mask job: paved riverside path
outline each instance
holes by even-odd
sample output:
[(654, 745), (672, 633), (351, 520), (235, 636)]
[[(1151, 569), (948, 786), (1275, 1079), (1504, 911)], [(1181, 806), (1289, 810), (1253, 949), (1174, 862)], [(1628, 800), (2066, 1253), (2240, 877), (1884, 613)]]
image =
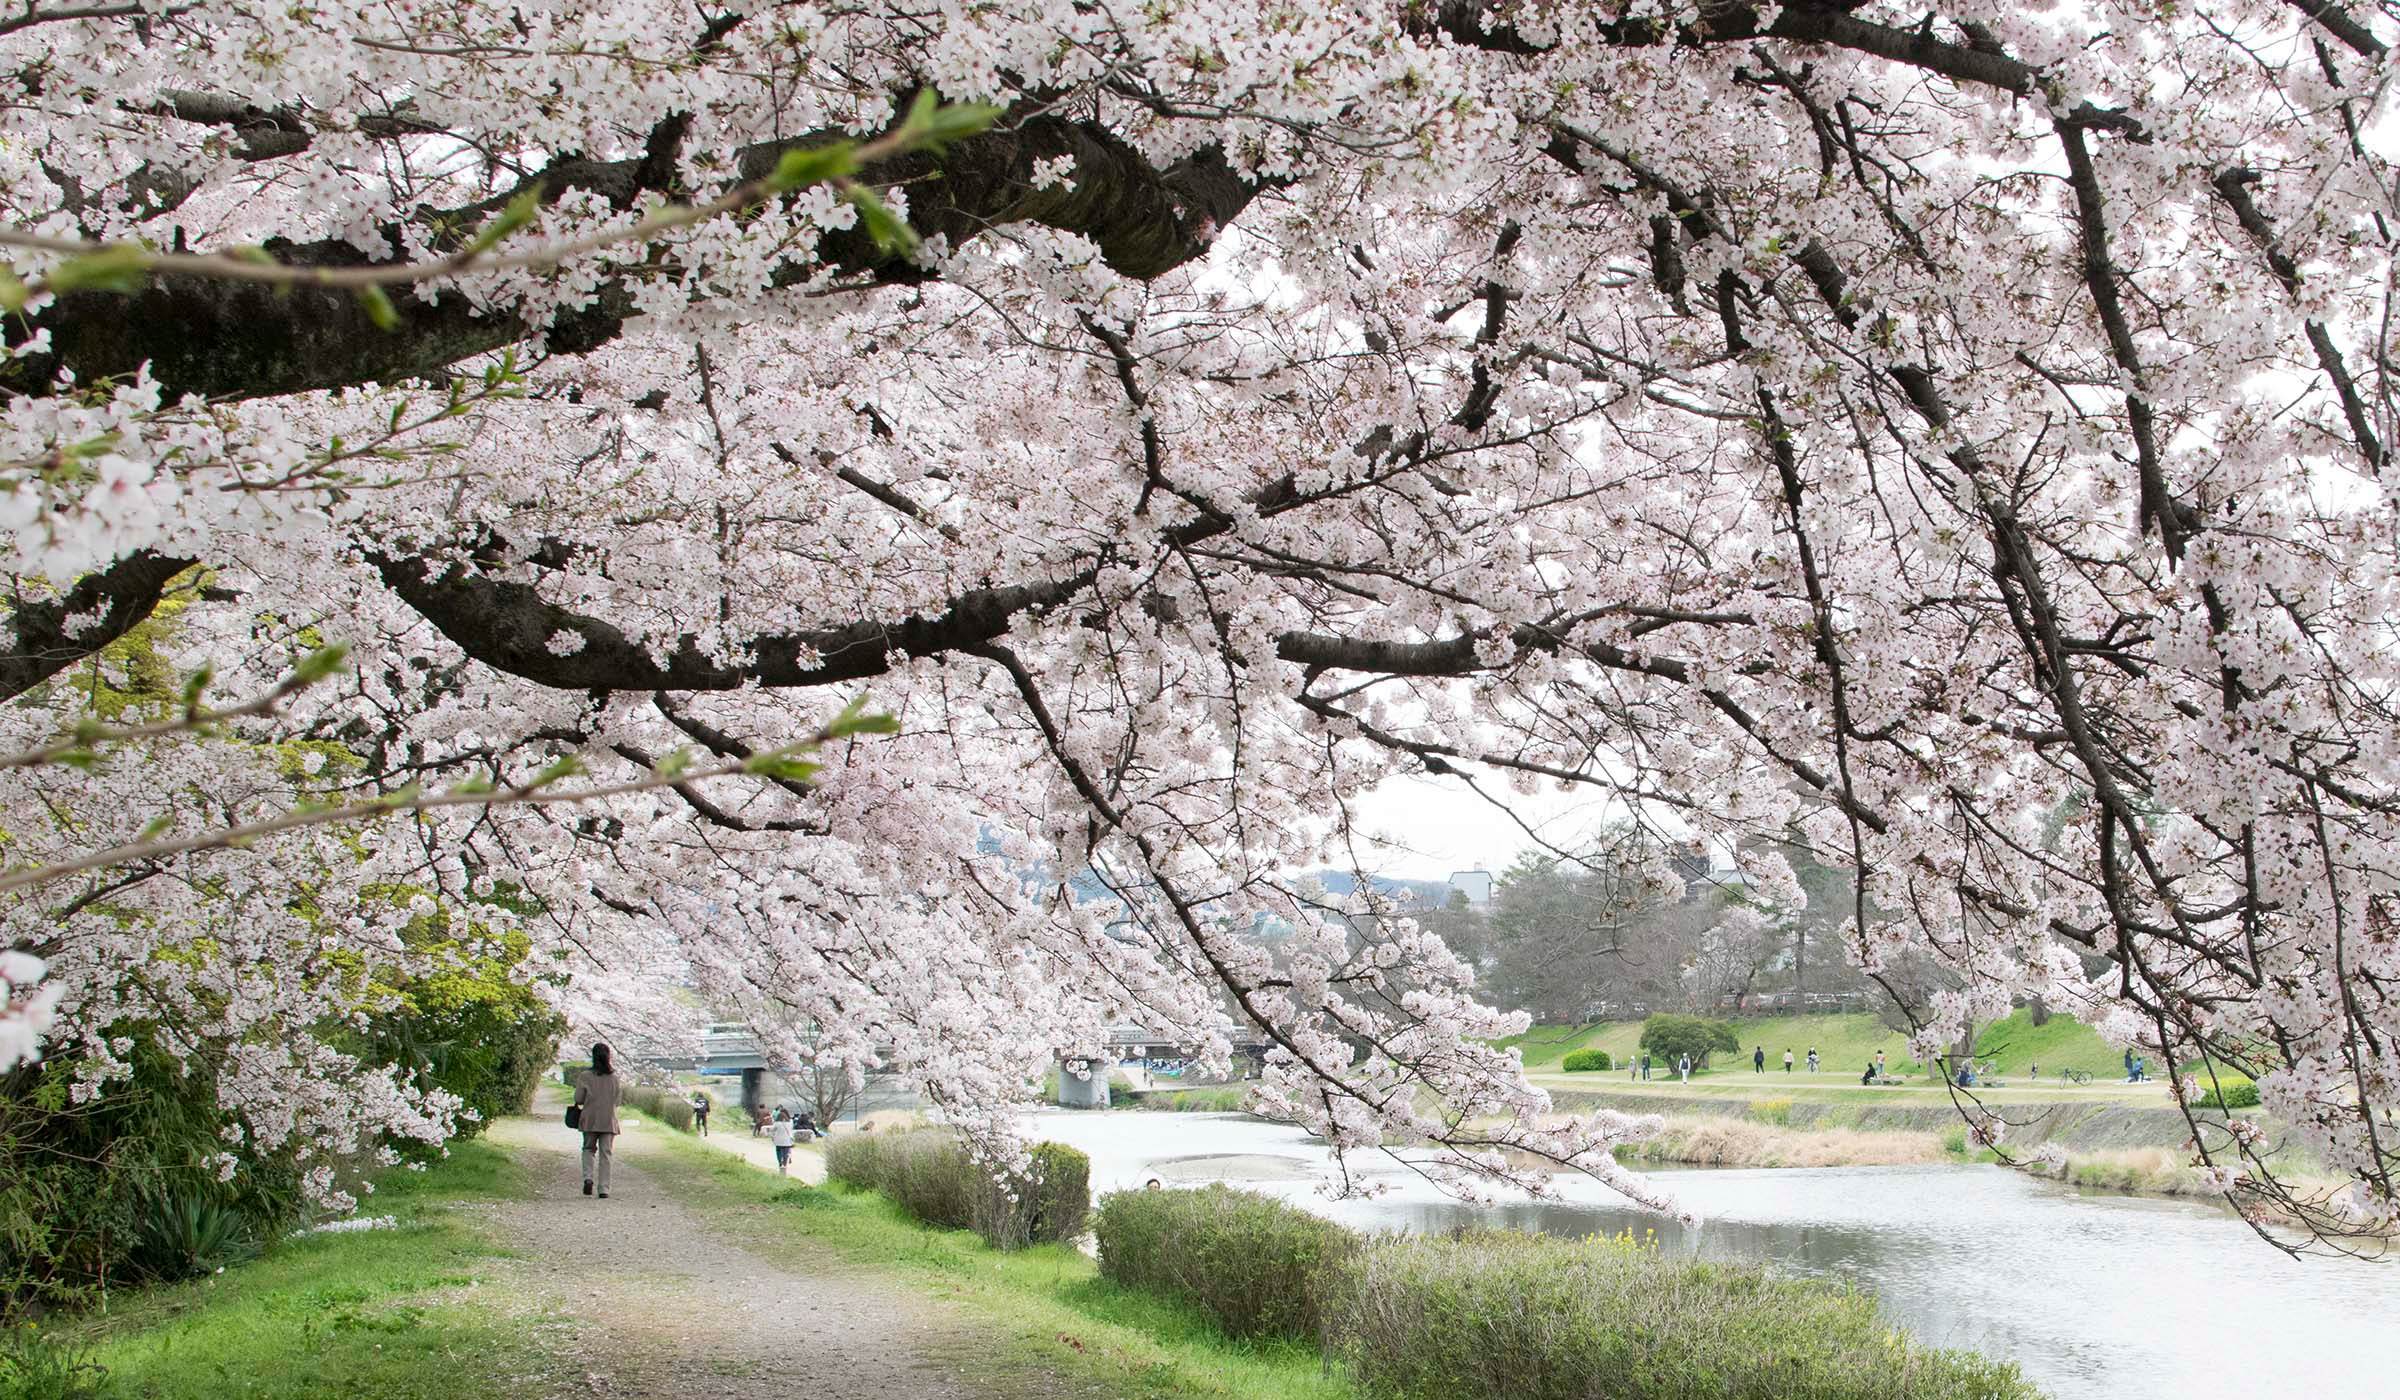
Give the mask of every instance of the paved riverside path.
[(657, 1139), (669, 1129), (629, 1117), (615, 1154), (610, 1200), (580, 1195), (579, 1136), (558, 1122), (564, 1098), (548, 1087), (534, 1116), (499, 1120), (489, 1134), (528, 1169), (538, 1189), (532, 1199), (503, 1203), (491, 1213), (499, 1232), (522, 1257), (512, 1274), (533, 1300), (564, 1314), (566, 1322), (543, 1324), (547, 1349), (561, 1356), (561, 1394), (640, 1400), (1010, 1400), (979, 1382), (976, 1356), (988, 1353), (989, 1339), (922, 1293), (846, 1264), (827, 1250), (814, 1260), (785, 1241), (770, 1255), (743, 1242), (720, 1216), (709, 1219), (675, 1199), (672, 1182), (679, 1165), (666, 1159)]

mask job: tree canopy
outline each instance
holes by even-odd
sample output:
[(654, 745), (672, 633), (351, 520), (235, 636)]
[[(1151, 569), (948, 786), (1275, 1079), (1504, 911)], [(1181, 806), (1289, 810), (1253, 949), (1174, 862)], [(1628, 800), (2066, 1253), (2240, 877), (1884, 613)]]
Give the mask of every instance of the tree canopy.
[[(8, 891), (0, 1060), (46, 1044), (111, 1074), (104, 1008), (135, 1006), (228, 1053), (218, 1091), (270, 1135), (328, 1117), (420, 1133), (444, 1105), (392, 1091), (315, 1028), (358, 1013), (346, 976), (418, 956), (368, 890), (524, 891), (493, 931), (573, 970), (571, 1009), (595, 1030), (636, 1029), (660, 978), (688, 979), (717, 1005), (824, 1028), (830, 1055), (892, 1054), (971, 1132), (998, 1134), (1033, 1065), (1123, 1016), (1221, 1046), (1220, 996), (1272, 1037), (1269, 1105), (1348, 1148), (1424, 1139), (1461, 1173), (1508, 1172), (1502, 1148), (1594, 1171), (1651, 1200), (1607, 1155), (1623, 1121), (1550, 1122), (1456, 958), (1404, 922), (1357, 940), (1289, 872), (1372, 856), (1351, 805), (1390, 774), (1432, 773), (1487, 801), (1566, 783), (1724, 845), (1794, 824), (1859, 873), (1833, 948), (1870, 973), (1905, 953), (1952, 969), (1921, 1034), (2036, 996), (2172, 1063), (2239, 1071), (2349, 1185), (2306, 1198), (2280, 1185), (2250, 1128), (2193, 1119), (2211, 1180), (2256, 1217), (2279, 1208), (2331, 1240), (2392, 1225), (2400, 784), (2394, 731), (2390, 55), (2400, 17), (2344, 0), (2222, 0), (2178, 6), (1430, 0), (686, 4), (479, 0), (290, 8), (28, 3), (2, 19), (0, 493), (14, 594), (0, 633), (0, 690), (20, 749), (71, 727), (108, 646), (176, 602), (165, 658), (210, 696), (258, 694), (328, 639), (351, 642), (351, 669), (206, 735), (137, 740), (113, 762), (0, 769), (11, 862), (43, 866), (141, 836), (427, 785), (519, 787), (571, 756), (615, 797), (434, 808), (123, 862)], [(812, 735), (863, 692), (899, 726), (742, 779), (677, 780)], [(1786, 863), (1759, 854), (1752, 888), (1797, 904)], [(1252, 937), (1261, 915), (1299, 932), (1279, 959)]]

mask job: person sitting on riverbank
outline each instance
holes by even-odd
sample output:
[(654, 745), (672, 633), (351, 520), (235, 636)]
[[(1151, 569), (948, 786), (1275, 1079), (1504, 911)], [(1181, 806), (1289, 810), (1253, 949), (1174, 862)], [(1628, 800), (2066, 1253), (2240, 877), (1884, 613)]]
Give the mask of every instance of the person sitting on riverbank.
[(1874, 1061), (1870, 1060), (1866, 1065), (1861, 1081), (1862, 1086), (1872, 1086), (1878, 1078), (1878, 1068)]

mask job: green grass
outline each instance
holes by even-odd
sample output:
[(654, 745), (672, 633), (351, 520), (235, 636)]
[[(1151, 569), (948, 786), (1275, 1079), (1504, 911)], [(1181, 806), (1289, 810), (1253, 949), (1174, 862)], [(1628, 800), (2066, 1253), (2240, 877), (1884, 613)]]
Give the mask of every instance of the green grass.
[(107, 1367), (112, 1400), (310, 1400), (335, 1396), (398, 1400), (453, 1400), (470, 1390), (495, 1394), (535, 1394), (552, 1365), (531, 1345), (527, 1323), (486, 1304), (475, 1291), (504, 1253), (455, 1217), (458, 1202), (513, 1197), (526, 1190), (522, 1172), (499, 1148), (465, 1141), (425, 1173), (386, 1173), (361, 1213), (397, 1217), (396, 1229), (299, 1237), (276, 1246), (259, 1259), (202, 1280), (115, 1298), (107, 1315), (87, 1314), (62, 1331), (91, 1347), (91, 1359)]
[[(1734, 1023), (1745, 1050), (1737, 1057), (1715, 1057), (1708, 1071), (1694, 1074), (1694, 1083), (1738, 1078), (1755, 1085), (1762, 1078), (1751, 1069), (1750, 1048), (1763, 1045), (1768, 1057), (1767, 1079), (1782, 1081), (1781, 1054), (1790, 1047), (1798, 1066), (1792, 1080), (1803, 1079), (1807, 1050), (1818, 1049), (1825, 1074), (1854, 1081), (1879, 1049), (1885, 1053), (1888, 1072), (1896, 1076), (1923, 1077), (1925, 1068), (1906, 1053), (1905, 1038), (1869, 1013), (1748, 1018)], [(2061, 1067), (2085, 1070), (2101, 1080), (2123, 1077), (2121, 1056), (2088, 1027), (2065, 1016), (2053, 1015), (2045, 1026), (2034, 1026), (2029, 1012), (2021, 1010), (1979, 1032), (1978, 1055), (1998, 1060), (2002, 1079), (2022, 1079), (2029, 1065), (2039, 1063), (2049, 1084)], [(1567, 1052), (1587, 1048), (1606, 1049), (1619, 1064), (1615, 1071), (1577, 1076), (1605, 1088), (1608, 1078), (1624, 1084), (1626, 1057), (1638, 1057), (1639, 1021), (1621, 1021), (1578, 1026), (1544, 1025), (1499, 1043), (1520, 1048), (1529, 1072), (1556, 1075)], [(1659, 1067), (1654, 1064), (1652, 1084), (1658, 1083)]]
[(1044, 1245), (1004, 1254), (988, 1250), (972, 1232), (935, 1230), (916, 1223), (882, 1197), (841, 1187), (803, 1188), (694, 1140), (666, 1136), (652, 1170), (671, 1176), (678, 1197), (703, 1214), (736, 1221), (748, 1246), (801, 1267), (824, 1267), (824, 1253), (961, 1303), (983, 1326), (973, 1329), (978, 1351), (960, 1360), (1000, 1394), (1211, 1397), (1227, 1400), (1357, 1400), (1359, 1391), (1326, 1370), (1316, 1349), (1286, 1342), (1241, 1342), (1226, 1338), (1197, 1309), (1100, 1279), (1095, 1261), (1067, 1245)]

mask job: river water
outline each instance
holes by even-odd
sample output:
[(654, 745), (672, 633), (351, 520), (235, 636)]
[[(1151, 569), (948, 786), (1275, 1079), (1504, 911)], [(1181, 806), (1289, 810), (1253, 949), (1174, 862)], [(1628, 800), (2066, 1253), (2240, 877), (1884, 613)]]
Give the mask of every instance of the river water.
[(1321, 1143), (1293, 1129), (1231, 1114), (1040, 1113), (1037, 1134), (1077, 1146), (1093, 1157), (1094, 1194), (1137, 1186), (1154, 1174), (1173, 1184), (1222, 1179), (1279, 1196), (1364, 1229), (1443, 1230), (1466, 1224), (1499, 1225), (1571, 1236), (1656, 1231), (1663, 1251), (1764, 1262), (1784, 1273), (1846, 1278), (1876, 1294), (1890, 1320), (1921, 1340), (2012, 1360), (2058, 1400), (2370, 1400), (2400, 1396), (2400, 1256), (2387, 1263), (2288, 1259), (2214, 1204), (2088, 1192), (1985, 1165), (1657, 1172), (1703, 1220), (1695, 1230), (1626, 1203), (1587, 1178), (1561, 1181), (1562, 1200), (1470, 1206), (1446, 1197), (1389, 1162), (1365, 1173), (1388, 1191), (1371, 1199), (1327, 1200), (1316, 1185), (1329, 1157)]

